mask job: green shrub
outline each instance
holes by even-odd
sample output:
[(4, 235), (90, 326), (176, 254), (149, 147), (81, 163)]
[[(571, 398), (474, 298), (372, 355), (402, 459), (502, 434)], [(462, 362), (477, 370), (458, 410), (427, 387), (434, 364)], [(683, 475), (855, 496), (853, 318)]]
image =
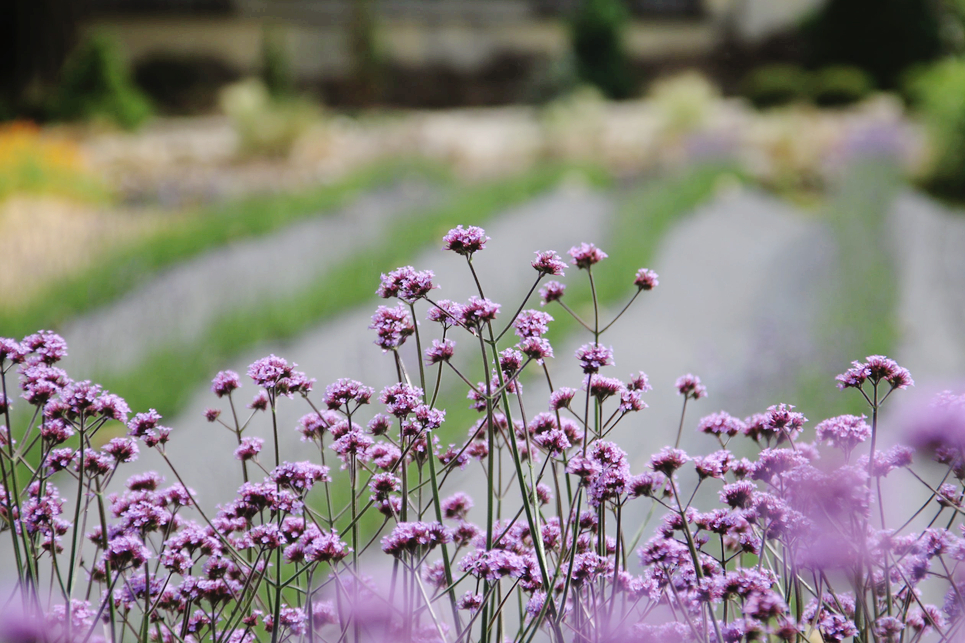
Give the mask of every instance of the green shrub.
[(571, 44), (575, 60), (577, 73), (581, 80), (597, 87), (609, 98), (618, 99), (629, 97), (633, 89), (633, 85), (628, 61), (623, 45), (623, 33), (629, 17), (620, 0), (582, 0), (571, 23)]
[(134, 129), (145, 121), (152, 113), (151, 105), (145, 95), (138, 90), (131, 80), (129, 72), (114, 43), (104, 35), (95, 35), (86, 40), (69, 56), (63, 68), (59, 85), (49, 106), (49, 112), (53, 118), (64, 120), (94, 120), (107, 121), (126, 129)]
[(830, 65), (847, 65), (861, 68), (873, 77), (877, 86), (888, 89), (897, 86), (903, 71), (914, 64), (934, 60), (943, 53), (942, 23), (939, 8), (940, 3), (933, 0), (829, 0), (815, 16), (805, 24), (803, 32), (806, 42), (811, 65), (818, 67)]
[(265, 85), (271, 95), (276, 98), (288, 97), (292, 95), (294, 88), (294, 79), (290, 59), (285, 46), (284, 33), (276, 29), (266, 27), (263, 33), (262, 46), (262, 77)]
[(813, 73), (811, 81), (811, 95), (815, 103), (820, 106), (827, 107), (845, 106), (859, 102), (868, 96), (874, 89), (874, 81), (867, 73), (856, 67), (840, 66), (831, 66), (819, 70)]
[(246, 154), (259, 154), (275, 156), (283, 156), (288, 154), (297, 140), (320, 119), (320, 109), (308, 100), (293, 98), (273, 98), (260, 80), (251, 79), (224, 87), (220, 96), (221, 107), (231, 120), (240, 138), (241, 151)]
[(918, 109), (930, 132), (934, 151), (932, 166), (928, 174), (927, 182), (936, 192), (959, 199), (965, 198), (965, 59), (948, 59), (929, 68), (913, 79), (909, 88)]
[(798, 66), (782, 64), (775, 64), (760, 67), (751, 72), (743, 82), (742, 93), (755, 107), (762, 108), (774, 107), (808, 99), (808, 89), (810, 82), (810, 74)]

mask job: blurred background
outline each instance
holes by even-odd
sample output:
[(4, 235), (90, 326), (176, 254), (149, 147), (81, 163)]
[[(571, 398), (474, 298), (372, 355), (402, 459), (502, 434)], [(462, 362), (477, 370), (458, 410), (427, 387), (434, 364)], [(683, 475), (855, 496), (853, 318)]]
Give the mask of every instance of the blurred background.
[[(408, 263), (437, 269), (447, 298), (468, 297), (468, 284), (450, 286), (461, 266), (439, 258), (440, 238), (457, 224), (485, 226), (493, 238), (482, 277), (497, 285), (488, 293), (511, 311), (531, 285), (530, 253), (592, 241), (611, 254), (597, 276), (603, 308), (613, 315), (632, 293), (633, 273), (643, 265), (658, 270), (661, 283), (606, 336), (617, 347), (618, 376), (644, 369), (655, 383), (649, 410), (624, 428), (641, 461), (675, 432), (679, 409), (672, 379), (690, 370), (702, 376), (712, 395), (696, 416), (722, 409), (745, 416), (778, 402), (793, 403), (815, 420), (862, 407), (834, 387), (833, 376), (867, 354), (894, 355), (922, 383), (941, 384), (965, 374), (965, 90), (965, 3), (961, 0), (51, 0), (7, 0), (0, 12), (0, 335), (15, 337), (53, 327), (70, 341), (70, 374), (101, 381), (139, 411), (157, 407), (177, 429), (202, 425), (209, 378), (274, 350), (325, 384), (341, 376), (386, 384), (393, 371), (366, 330), (380, 273)], [(560, 308), (546, 308), (559, 319), (552, 333), (562, 385), (578, 385), (570, 355), (583, 340)], [(474, 418), (455, 389), (449, 398), (451, 436), (460, 436)], [(592, 312), (588, 289), (572, 270), (567, 302), (578, 312)]]

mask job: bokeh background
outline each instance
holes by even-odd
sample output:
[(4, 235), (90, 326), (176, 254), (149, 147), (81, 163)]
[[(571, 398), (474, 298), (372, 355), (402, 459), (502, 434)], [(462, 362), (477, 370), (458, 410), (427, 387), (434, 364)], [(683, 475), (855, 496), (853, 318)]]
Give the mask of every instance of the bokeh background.
[[(512, 311), (531, 285), (531, 252), (593, 241), (611, 255), (596, 273), (604, 316), (615, 314), (632, 293), (633, 272), (644, 265), (660, 272), (661, 287), (643, 297), (604, 339), (618, 350), (614, 376), (645, 370), (654, 384), (649, 410), (620, 425), (637, 469), (676, 432), (679, 407), (672, 380), (689, 370), (700, 375), (711, 392), (692, 413), (683, 445), (697, 446), (696, 419), (720, 408), (742, 416), (788, 401), (813, 419), (862, 410), (858, 398), (836, 391), (832, 377), (855, 359), (880, 352), (897, 358), (921, 384), (944, 386), (965, 373), (965, 60), (965, 2), (958, 0), (68, 0), (7, 0), (0, 16), (0, 335), (18, 337), (41, 328), (55, 328), (71, 343), (70, 374), (102, 382), (140, 411), (156, 407), (176, 429), (195, 487), (235, 489), (230, 435), (204, 423), (210, 377), (275, 351), (324, 383), (350, 376), (377, 387), (391, 381), (394, 369), (367, 329), (380, 273), (406, 263), (436, 270), (447, 299), (473, 294), (459, 261), (440, 255), (441, 235), (457, 224), (485, 226), (493, 240), (478, 262), (490, 296)], [(584, 340), (562, 310), (553, 306), (556, 385), (579, 385), (572, 352)], [(445, 391), (450, 442), (460, 440), (475, 417), (457, 386)], [(566, 301), (581, 314), (592, 311), (588, 287), (572, 269)], [(297, 409), (285, 416), (289, 447), (297, 450)], [(533, 383), (531, 409), (545, 405), (545, 392)]]

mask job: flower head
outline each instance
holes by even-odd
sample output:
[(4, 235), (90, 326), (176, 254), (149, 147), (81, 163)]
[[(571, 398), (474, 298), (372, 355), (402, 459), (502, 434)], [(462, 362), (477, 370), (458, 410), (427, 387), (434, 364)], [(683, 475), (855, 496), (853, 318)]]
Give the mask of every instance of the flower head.
[(541, 305), (544, 306), (548, 303), (561, 300), (564, 294), (566, 286), (560, 282), (554, 281), (548, 281), (542, 289), (540, 289)]
[(576, 351), (575, 356), (580, 362), (584, 373), (589, 374), (598, 372), (603, 366), (613, 365), (613, 353), (612, 348), (607, 348), (599, 344), (585, 344)]
[(462, 308), (462, 323), (469, 327), (477, 327), (483, 323), (494, 320), (500, 309), (500, 305), (488, 299), (471, 296), (468, 302)]
[(680, 395), (691, 398), (695, 400), (699, 399), (707, 395), (707, 391), (706, 386), (702, 385), (699, 377), (689, 373), (682, 376), (677, 379), (675, 385)]
[(372, 323), (369, 327), (377, 332), (375, 343), (385, 351), (396, 349), (404, 343), (407, 337), (415, 332), (414, 324), (405, 305), (401, 303), (394, 307), (379, 306), (372, 318)]
[(542, 275), (563, 276), (567, 264), (553, 251), (543, 251), (541, 252), (536, 252), (537, 258), (532, 261), (531, 265)]
[(485, 248), (485, 244), (490, 238), (485, 235), (485, 231), (481, 228), (474, 226), (470, 226), (464, 229), (462, 225), (459, 225), (455, 228), (450, 230), (443, 238), (444, 244), (444, 249), (450, 250), (465, 256), (470, 256), (474, 253)]
[(330, 410), (335, 410), (354, 402), (358, 405), (367, 404), (374, 392), (372, 388), (364, 385), (359, 381), (343, 378), (327, 386), (324, 399), (325, 403)]
[(211, 390), (219, 398), (229, 394), (241, 386), (240, 376), (235, 372), (230, 370), (225, 370), (220, 372), (213, 378)]
[(659, 285), (658, 276), (653, 270), (642, 268), (635, 274), (634, 284), (641, 290), (649, 291)]
[(593, 265), (604, 259), (606, 259), (608, 255), (591, 243), (585, 243), (572, 247), (568, 253), (572, 258), (571, 263), (581, 269), (588, 269)]
[(382, 275), (381, 282), (376, 294), (383, 298), (396, 297), (410, 303), (424, 297), (434, 288), (433, 282), (434, 274), (431, 270), (417, 271), (411, 266), (404, 266)]
[(437, 364), (442, 362), (446, 362), (454, 355), (455, 342), (449, 339), (442, 340), (434, 339), (431, 346), (425, 350), (425, 360), (426, 364), (431, 365)]

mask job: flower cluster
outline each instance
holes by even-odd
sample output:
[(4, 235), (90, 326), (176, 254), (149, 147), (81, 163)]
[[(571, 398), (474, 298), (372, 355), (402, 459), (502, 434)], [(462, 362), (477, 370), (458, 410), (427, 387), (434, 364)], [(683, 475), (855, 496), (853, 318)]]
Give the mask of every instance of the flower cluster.
[[(855, 362), (836, 381), (869, 406), (865, 415), (837, 415), (813, 425), (791, 404), (775, 404), (742, 420), (722, 410), (688, 421), (688, 406), (708, 395), (698, 376), (684, 375), (674, 383), (682, 402), (677, 444), (629, 455), (614, 440), (614, 429), (645, 408), (650, 379), (640, 370), (624, 381), (607, 373), (615, 358), (599, 337), (618, 320), (581, 322), (594, 336), (566, 360), (573, 374), (553, 375), (540, 365), (555, 355), (546, 336), (554, 316), (520, 302), (509, 319), (481, 290), (463, 303), (428, 300), (436, 275), (406, 266), (383, 275), (378, 295), (401, 300), (393, 307), (379, 306), (371, 323), (393, 381), (379, 392), (356, 379), (337, 379), (321, 392), (287, 360), (271, 355), (253, 362), (247, 372), (259, 389), (244, 418), (232, 399), (242, 381), (236, 372), (221, 371), (210, 387), (222, 406), (204, 412), (214, 429), (231, 432), (238, 492), (205, 511), (167, 451), (169, 440), (182, 438), (152, 409), (133, 414), (122, 399), (87, 381), (75, 381), (56, 365), (68, 349), (60, 336), (45, 330), (19, 340), (0, 338), (0, 450), (0, 536), (8, 537), (19, 582), (11, 605), (37, 619), (22, 631), (32, 639), (79, 643), (131, 636), (145, 642), (283, 643), (307, 640), (394, 641), (490, 641), (503, 634), (518, 641), (789, 642), (959, 640), (965, 623), (965, 522), (965, 396), (947, 392), (905, 419), (905, 442), (879, 451), (880, 409), (893, 392), (913, 386), (909, 372), (882, 355)], [(927, 499), (912, 520), (898, 522), (885, 510), (884, 479), (922, 486)], [(460, 226), (444, 236), (445, 247), (470, 259), (490, 240), (481, 228)], [(460, 386), (479, 417), (462, 427), (438, 402)], [(36, 408), (35, 420), (21, 430), (11, 427), (12, 373), (19, 378), (20, 400)], [(169, 472), (146, 471), (125, 477), (118, 473), (146, 449), (157, 451)], [(563, 276), (565, 265), (554, 251), (536, 253), (534, 293), (545, 276)], [(588, 271), (607, 255), (591, 243), (570, 249), (573, 265)], [(288, 430), (304, 440), (296, 459), (283, 460), (278, 432)], [(641, 268), (628, 301), (659, 285), (655, 272)], [(545, 282), (541, 301), (573, 315), (562, 303), (563, 284)], [(277, 404), (306, 404), (294, 427), (279, 421)], [(383, 583), (366, 574), (369, 559), (384, 554)], [(414, 323), (417, 305), (425, 308), (435, 338)], [(684, 425), (703, 451), (679, 448)], [(470, 488), (458, 488), (459, 468), (478, 475)], [(411, 335), (424, 352), (416, 357), (399, 348)], [(475, 336), (455, 358), (455, 333)], [(910, 471), (925, 456), (938, 466), (934, 470)], [(7, 631), (9, 620), (0, 616), (0, 638), (20, 641)]]

